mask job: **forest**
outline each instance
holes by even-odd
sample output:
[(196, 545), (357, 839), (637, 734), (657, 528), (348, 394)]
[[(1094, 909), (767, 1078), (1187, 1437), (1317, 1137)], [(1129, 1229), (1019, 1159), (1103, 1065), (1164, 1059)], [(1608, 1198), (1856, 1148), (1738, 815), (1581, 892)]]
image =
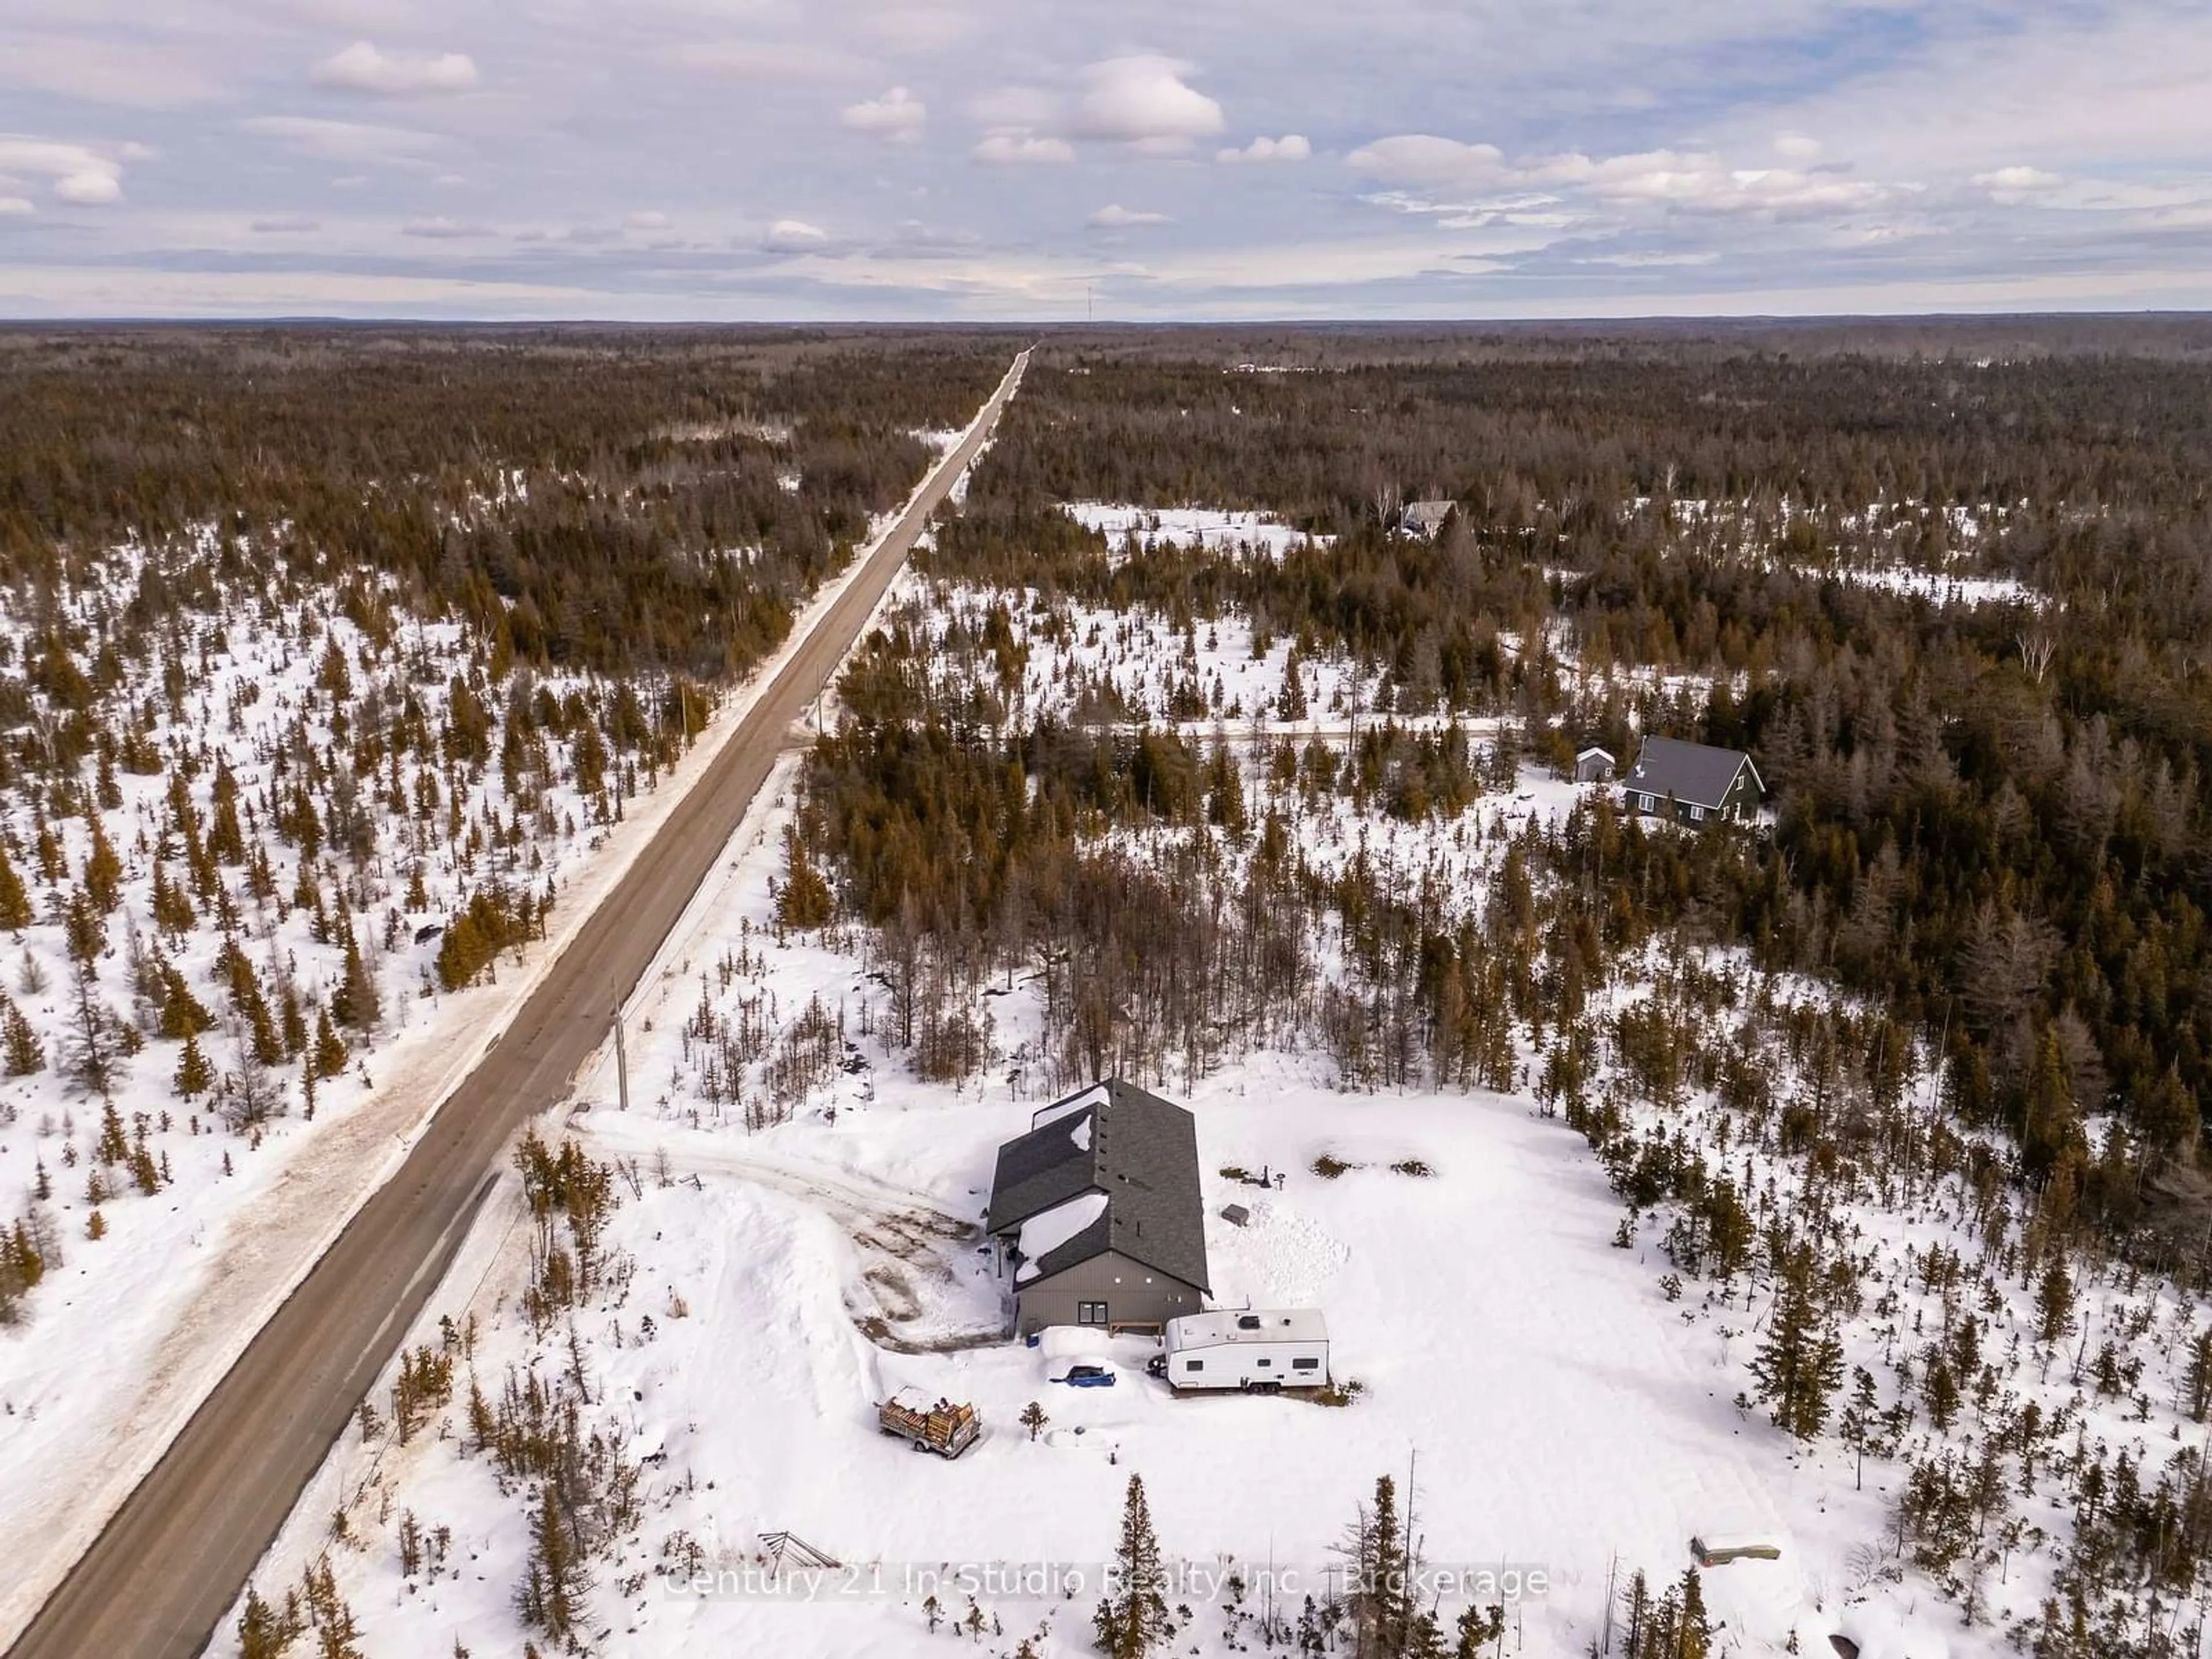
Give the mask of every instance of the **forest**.
[[(1947, 1096), (1964, 1120), (2009, 1131), (2026, 1182), (2096, 1188), (2087, 1213), (2124, 1232), (2153, 1218), (2202, 1234), (2197, 1104), (2212, 1083), (2212, 838), (2202, 782), (2212, 757), (2212, 386), (2199, 325), (2053, 325), (2035, 349), (2002, 358), (1966, 354), (2025, 327), (1966, 325), (1949, 349), (1905, 356), (1879, 325), (1858, 350), (1822, 334), (1443, 337), (1402, 362), (1360, 362), (1346, 337), (1232, 337), (1184, 355), (1068, 339), (1042, 357), (957, 518), (944, 526), (924, 568), (942, 580), (1024, 586), (1039, 604), (1152, 609), (1180, 632), (1247, 619), (1255, 657), (1277, 638), (1306, 658), (1346, 653), (1376, 676), (1370, 714), (1510, 716), (1524, 750), (1556, 760), (1588, 741), (1629, 756), (1640, 730), (1747, 749), (1775, 796), (1769, 832), (1742, 847), (1638, 837), (1638, 925), (1688, 915), (1705, 939), (1749, 944), (1764, 967), (1810, 971), (1880, 1001), (1943, 1051)], [(1115, 549), (1060, 509), (1081, 500), (1262, 508), (1313, 535), (1277, 559), (1173, 542)], [(1399, 508), (1414, 498), (1450, 500), (1457, 510), (1433, 540), (1396, 532)], [(854, 866), (854, 896), (881, 913), (874, 839)], [(1946, 602), (1942, 586), (1967, 579), (1989, 590), (1978, 602)], [(1194, 683), (1181, 713), (1221, 715)], [(2124, 1157), (2101, 1144), (2110, 1125), (2128, 1138)]]
[(793, 605), (920, 477), (933, 453), (917, 434), (965, 424), (1016, 348), (996, 337), (772, 331), (210, 329), (0, 332), (0, 564), (13, 583), (50, 580), (58, 563), (128, 543), (156, 547), (212, 529), (234, 562), (240, 546), (264, 549), (299, 580), (385, 572), (410, 609), (463, 618), (492, 641), (500, 661), (608, 672), (674, 670), (708, 678), (741, 673), (781, 639)]

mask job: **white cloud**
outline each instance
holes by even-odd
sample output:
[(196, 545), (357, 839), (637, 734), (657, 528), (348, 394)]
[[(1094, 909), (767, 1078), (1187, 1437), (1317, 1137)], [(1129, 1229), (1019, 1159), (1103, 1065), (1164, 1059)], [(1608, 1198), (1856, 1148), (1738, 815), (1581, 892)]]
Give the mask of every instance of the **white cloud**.
[(1109, 60), (1091, 65), (1085, 72), (1087, 87), (1075, 107), (1073, 130), (1079, 137), (1139, 144), (1157, 149), (1187, 146), (1190, 141), (1219, 133), (1225, 124), (1221, 105), (1185, 82), (1192, 65), (1165, 57), (1141, 55)]
[(247, 131), (276, 140), (305, 153), (343, 162), (410, 163), (441, 148), (445, 141), (431, 133), (384, 125), (301, 117), (273, 116), (250, 118), (242, 124)]
[(309, 78), (316, 86), (377, 95), (398, 95), (467, 91), (479, 85), (480, 76), (472, 59), (465, 54), (450, 52), (434, 56), (386, 54), (365, 39), (313, 65)]
[(430, 217), (409, 221), (402, 226), (402, 234), (407, 236), (431, 240), (460, 240), (489, 236), (494, 234), (488, 227), (456, 221), (446, 216), (436, 216)]
[(21, 136), (0, 135), (0, 175), (27, 175), (51, 179), (50, 190), (56, 199), (74, 205), (108, 205), (120, 200), (122, 194), (122, 166), (119, 159), (84, 144)]
[(27, 215), (35, 211), (30, 200), (22, 197), (0, 197), (0, 216), (9, 216)]
[(76, 205), (109, 205), (121, 200), (122, 193), (119, 176), (111, 172), (88, 171), (68, 175), (58, 179), (53, 186), (53, 193), (58, 199)]
[[(1377, 141), (1352, 152), (1347, 164), (1371, 176), (1413, 185), (1454, 185), (1480, 188), (1567, 190), (1620, 210), (1655, 208), (1695, 213), (1725, 214), (1848, 212), (1875, 207), (1913, 193), (1917, 187), (1869, 181), (1834, 168), (1731, 167), (1713, 154), (1658, 149), (1601, 158), (1571, 150), (1513, 164), (1494, 144), (1467, 143), (1431, 135), (1403, 135)], [(1391, 191), (1382, 203), (1405, 210), (1431, 210), (1401, 201)]]
[(1432, 135), (1415, 134), (1389, 137), (1354, 149), (1346, 158), (1346, 164), (1360, 173), (1409, 183), (1489, 185), (1501, 181), (1506, 174), (1503, 154), (1496, 146), (1486, 143), (1468, 143)]
[(1311, 149), (1308, 140), (1299, 134), (1288, 134), (1279, 139), (1263, 136), (1256, 137), (1243, 148), (1224, 148), (1217, 151), (1216, 161), (1224, 164), (1304, 161), (1310, 157)]
[(971, 154), (975, 161), (994, 164), (1066, 163), (1073, 161), (1073, 149), (1062, 138), (1022, 131), (1003, 131), (991, 134), (976, 145)]
[(921, 137), (927, 120), (927, 106), (902, 86), (893, 86), (880, 97), (846, 106), (842, 114), (842, 125), (848, 129), (895, 143), (914, 143)]
[(830, 240), (828, 232), (809, 222), (793, 218), (784, 218), (775, 221), (761, 237), (761, 245), (767, 252), (795, 252), (819, 248)]
[(2059, 175), (2029, 166), (2014, 165), (1974, 175), (1970, 182), (2001, 200), (2021, 198), (2033, 193), (2055, 190), (2065, 182)]
[(1115, 203), (1103, 207), (1090, 215), (1086, 222), (1094, 228), (1115, 228), (1166, 224), (1171, 222), (1169, 216), (1154, 211), (1132, 210)]
[(670, 223), (668, 215), (658, 210), (644, 210), (631, 212), (625, 216), (624, 222), (626, 228), (637, 230), (665, 229)]
[(248, 228), (256, 234), (297, 234), (313, 232), (320, 229), (319, 222), (302, 217), (265, 217), (251, 220)]
[(1823, 154), (1824, 147), (1820, 140), (1804, 133), (1792, 131), (1777, 132), (1772, 142), (1775, 153), (1788, 161), (1808, 162), (1816, 160)]

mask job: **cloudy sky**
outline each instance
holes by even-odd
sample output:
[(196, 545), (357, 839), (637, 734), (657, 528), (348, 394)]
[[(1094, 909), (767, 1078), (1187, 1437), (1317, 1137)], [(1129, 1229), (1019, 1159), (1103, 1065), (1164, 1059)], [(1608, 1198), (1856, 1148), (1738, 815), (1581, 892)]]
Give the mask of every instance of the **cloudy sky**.
[(1482, 317), (2212, 307), (2212, 4), (2147, 0), (0, 0), (0, 316), (314, 314), (712, 319), (1414, 316)]

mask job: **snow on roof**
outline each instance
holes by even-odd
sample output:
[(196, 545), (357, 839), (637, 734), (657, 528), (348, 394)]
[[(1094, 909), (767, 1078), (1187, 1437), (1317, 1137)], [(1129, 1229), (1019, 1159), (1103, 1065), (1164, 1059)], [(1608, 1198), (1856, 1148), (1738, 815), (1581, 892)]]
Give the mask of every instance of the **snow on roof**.
[(1023, 1259), (1015, 1278), (1018, 1285), (1036, 1277), (1046, 1255), (1084, 1231), (1105, 1212), (1108, 1199), (1103, 1192), (1088, 1191), (1034, 1216), (1021, 1224), (1017, 1247)]
[(1085, 1089), (1039, 1109), (1032, 1116), (1030, 1128), (1034, 1131), (1078, 1113), (1086, 1113), (1108, 1098), (1108, 1091), (1103, 1083)]
[(1033, 1128), (1000, 1148), (986, 1224), (993, 1236), (1008, 1236), (1025, 1222), (1089, 1190), (1109, 1195), (1105, 1220), (1065, 1243), (1037, 1272), (1045, 1278), (1111, 1249), (1204, 1292), (1208, 1286), (1194, 1119), (1188, 1110), (1116, 1078), (1043, 1108), (1032, 1120)]
[[(1220, 1310), (1168, 1320), (1163, 1344), (1169, 1352), (1240, 1342), (1327, 1341), (1324, 1316), (1317, 1310)], [(1245, 1321), (1257, 1321), (1257, 1328), (1246, 1328)]]

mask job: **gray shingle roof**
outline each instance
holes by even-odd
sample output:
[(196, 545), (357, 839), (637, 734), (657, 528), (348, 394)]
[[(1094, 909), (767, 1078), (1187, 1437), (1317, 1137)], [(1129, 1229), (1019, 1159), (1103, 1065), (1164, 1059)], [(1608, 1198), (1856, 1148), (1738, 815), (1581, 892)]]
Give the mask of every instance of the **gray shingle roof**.
[[(1749, 757), (1741, 751), (1661, 737), (1645, 737), (1635, 764), (1623, 781), (1629, 790), (1661, 797), (1671, 795), (1679, 802), (1718, 810), (1740, 771), (1749, 763)], [(1755, 766), (1752, 776), (1759, 782)]]
[(1096, 1096), (1077, 1109), (1060, 1113), (1000, 1149), (987, 1224), (992, 1235), (1012, 1231), (1027, 1219), (1091, 1190), (1105, 1194), (1109, 1203), (1097, 1221), (1051, 1250), (1038, 1263), (1033, 1283), (1110, 1249), (1202, 1291), (1209, 1291), (1194, 1120), (1188, 1111), (1116, 1078), (1068, 1097), (1040, 1116)]

